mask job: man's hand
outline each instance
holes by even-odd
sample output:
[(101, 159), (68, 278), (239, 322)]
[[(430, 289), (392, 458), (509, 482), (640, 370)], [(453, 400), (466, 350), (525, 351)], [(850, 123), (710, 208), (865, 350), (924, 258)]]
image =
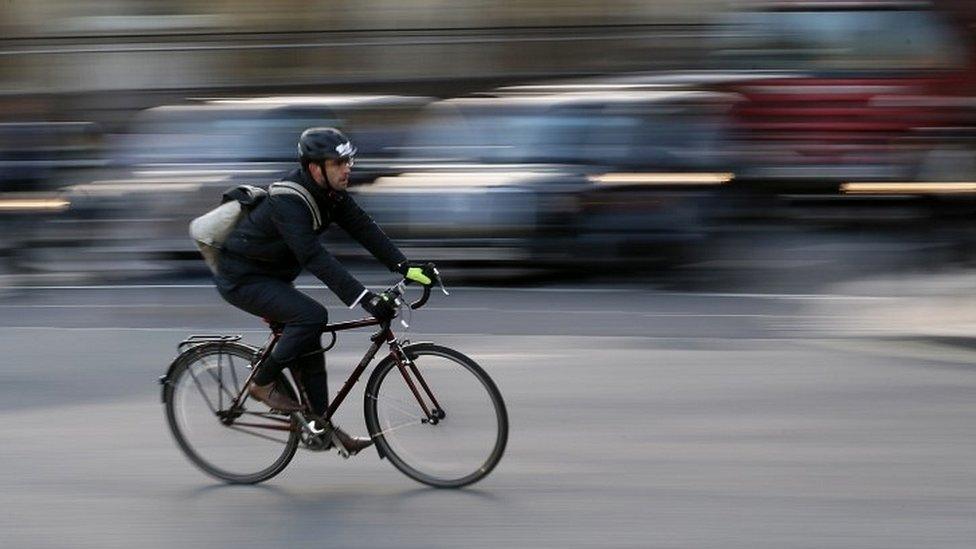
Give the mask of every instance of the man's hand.
[(397, 265), (396, 271), (403, 275), (407, 279), (421, 284), (427, 286), (432, 285), (436, 280), (435, 268), (432, 262), (426, 264), (411, 262), (403, 262)]
[(384, 293), (376, 294), (368, 291), (361, 301), (361, 305), (369, 314), (382, 322), (391, 320), (395, 316), (397, 311), (391, 297)]

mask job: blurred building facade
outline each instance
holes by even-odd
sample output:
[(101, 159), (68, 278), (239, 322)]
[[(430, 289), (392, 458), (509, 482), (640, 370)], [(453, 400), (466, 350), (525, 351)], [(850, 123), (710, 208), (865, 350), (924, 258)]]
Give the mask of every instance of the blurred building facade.
[(586, 2), (570, 0), (494, 1), (281, 1), (271, 4), (254, 1), (17, 1), (0, 3), (0, 31), (6, 39), (0, 49), (0, 73), (6, 92), (69, 92), (107, 90), (183, 89), (263, 85), (280, 80), (300, 84), (528, 75), (566, 74), (646, 69), (693, 58), (701, 43), (696, 28), (725, 6), (726, 0), (678, 0)]

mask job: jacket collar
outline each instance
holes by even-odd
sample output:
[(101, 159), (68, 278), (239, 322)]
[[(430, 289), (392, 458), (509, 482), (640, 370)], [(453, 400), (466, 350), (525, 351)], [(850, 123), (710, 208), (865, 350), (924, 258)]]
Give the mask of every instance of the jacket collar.
[(293, 180), (304, 187), (319, 201), (326, 204), (332, 204), (341, 201), (345, 193), (323, 188), (316, 183), (309, 172), (304, 167), (300, 167), (291, 174), (286, 179)]

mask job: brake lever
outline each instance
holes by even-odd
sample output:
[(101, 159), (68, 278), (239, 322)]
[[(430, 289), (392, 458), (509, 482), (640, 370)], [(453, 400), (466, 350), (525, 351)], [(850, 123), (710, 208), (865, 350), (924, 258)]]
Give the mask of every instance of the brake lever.
[(438, 269), (434, 266), (433, 271), (438, 282), (439, 287), (445, 296), (449, 296), (450, 294), (446, 289), (444, 285), (443, 280), (439, 273)]
[[(402, 297), (406, 291), (406, 279), (403, 279), (394, 286), (396, 289), (398, 294), (393, 303), (398, 307), (398, 312), (402, 311), (405, 302)], [(401, 314), (400, 319), (401, 324), (405, 329), (409, 329), (410, 325)], [(412, 308), (407, 307), (408, 310), (412, 320)]]

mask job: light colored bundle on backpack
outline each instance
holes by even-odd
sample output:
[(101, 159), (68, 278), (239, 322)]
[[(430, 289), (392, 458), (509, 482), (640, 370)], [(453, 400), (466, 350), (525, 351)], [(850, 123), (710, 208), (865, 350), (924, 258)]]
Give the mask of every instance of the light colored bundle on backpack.
[(231, 200), (192, 220), (189, 228), (190, 234), (212, 272), (217, 273), (217, 265), (220, 249), (226, 239), (236, 226), (242, 216), (243, 210), (240, 202), (236, 200)]
[(265, 190), (254, 186), (242, 185), (226, 191), (223, 196), (224, 202), (219, 206), (192, 220), (189, 226), (189, 232), (205, 261), (212, 272), (217, 275), (219, 257), (222, 246), (231, 233), (243, 217), (247, 210), (257, 205), (268, 194)]

